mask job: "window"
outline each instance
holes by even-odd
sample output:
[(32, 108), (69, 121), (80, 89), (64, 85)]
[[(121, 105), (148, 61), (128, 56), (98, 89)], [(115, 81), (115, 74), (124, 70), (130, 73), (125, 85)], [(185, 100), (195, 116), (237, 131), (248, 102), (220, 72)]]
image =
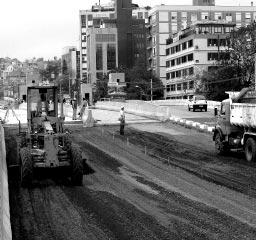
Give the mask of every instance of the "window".
[(171, 87), (171, 91), (175, 91), (176, 89), (176, 88), (175, 84), (172, 84)]
[(167, 68), (170, 67), (170, 61), (166, 61), (166, 66)]
[(180, 71), (176, 71), (175, 74), (177, 78), (180, 78), (181, 76), (181, 71), (179, 70)]
[(215, 20), (221, 20), (222, 18), (222, 14), (218, 12), (216, 12), (215, 15)]
[(171, 79), (174, 79), (176, 75), (175, 76), (175, 72), (171, 72)]
[(175, 66), (175, 60), (173, 60), (175, 59), (171, 60), (171, 65), (172, 67)]
[(171, 12), (171, 20), (173, 21), (177, 21), (177, 12)]
[(183, 90), (186, 90), (188, 85), (187, 82), (184, 82), (183, 85)]
[(181, 58), (177, 58), (176, 61), (177, 65), (180, 65), (181, 63)]
[(175, 48), (175, 52), (179, 52), (181, 49), (180, 45), (177, 45)]
[(143, 19), (143, 12), (138, 12), (138, 19)]
[(177, 27), (177, 23), (171, 23), (171, 31), (174, 32), (172, 33), (177, 32), (178, 28)]
[(170, 85), (167, 85), (166, 88), (167, 92), (171, 91), (170, 90)]
[(166, 49), (166, 55), (167, 57), (170, 53), (170, 49), (168, 49), (170, 48)]
[(115, 68), (116, 66), (116, 48), (115, 44), (108, 44), (107, 47), (107, 69), (110, 70)]
[(169, 80), (170, 78), (170, 73), (166, 73), (166, 79)]
[(187, 42), (183, 42), (185, 43), (182, 43), (182, 50), (183, 50), (187, 49)]
[(197, 21), (197, 13), (192, 13), (191, 16), (191, 21), (192, 23)]
[(241, 21), (241, 13), (236, 13), (236, 21)]
[(169, 17), (168, 12), (159, 12), (159, 21), (169, 21)]
[(188, 73), (187, 69), (183, 69), (182, 72), (182, 76), (187, 76), (188, 74)]
[(220, 27), (215, 27), (214, 30), (215, 33), (222, 33), (222, 28)]
[(189, 89), (193, 89), (194, 87), (194, 81), (190, 81), (189, 84)]
[(218, 60), (218, 53), (216, 52), (211, 52), (209, 53), (208, 54), (208, 61), (217, 60)]
[(102, 80), (103, 78), (103, 73), (102, 72), (98, 72), (96, 73), (96, 77), (98, 80)]
[(193, 40), (192, 39), (188, 41), (188, 48), (193, 47)]
[(251, 13), (245, 13), (245, 21), (247, 22), (251, 21)]
[(193, 75), (194, 73), (194, 68), (192, 67), (190, 68), (189, 69), (189, 75)]
[(208, 12), (202, 12), (201, 15), (201, 19), (203, 20), (207, 20), (208, 18)]
[(96, 42), (115, 42), (116, 37), (115, 34), (96, 34)]
[(177, 84), (177, 90), (180, 91), (181, 89), (181, 83)]
[(183, 56), (182, 55), (181, 60), (182, 63), (186, 63), (187, 61), (187, 56)]
[(193, 53), (191, 54), (189, 54), (188, 57), (188, 61), (193, 61)]
[(96, 70), (103, 70), (103, 57), (102, 48), (102, 44), (97, 44), (96, 47)]
[(82, 27), (86, 27), (86, 15), (81, 15), (81, 23)]

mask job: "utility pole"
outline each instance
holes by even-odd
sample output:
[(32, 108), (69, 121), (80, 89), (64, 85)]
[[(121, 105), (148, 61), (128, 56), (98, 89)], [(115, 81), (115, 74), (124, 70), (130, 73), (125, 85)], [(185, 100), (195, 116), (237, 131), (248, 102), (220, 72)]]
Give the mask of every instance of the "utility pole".
[(151, 103), (153, 99), (153, 92), (152, 81), (152, 77), (151, 80)]

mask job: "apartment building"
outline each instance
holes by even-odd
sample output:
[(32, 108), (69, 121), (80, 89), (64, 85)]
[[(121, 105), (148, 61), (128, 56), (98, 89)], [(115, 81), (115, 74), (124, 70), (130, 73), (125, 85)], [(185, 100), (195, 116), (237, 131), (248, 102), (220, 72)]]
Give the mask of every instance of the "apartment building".
[(189, 28), (181, 31), (175, 34), (167, 40), (166, 53), (166, 99), (184, 99), (191, 98), (198, 87), (198, 80), (203, 71), (211, 71), (217, 67), (217, 62), (225, 58), (226, 60), (228, 57), (226, 51), (228, 43), (227, 42), (227, 37), (235, 28), (235, 23), (228, 23), (218, 20), (220, 21), (208, 21), (196, 23)]
[(166, 85), (166, 40), (174, 33), (187, 28), (198, 21), (217, 20), (222, 20), (228, 23), (235, 23), (237, 28), (248, 25), (249, 24), (256, 20), (256, 6), (216, 6), (213, 0), (194, 0), (192, 5), (188, 6), (170, 5), (161, 5), (153, 7), (149, 12), (149, 20), (147, 42), (148, 66), (148, 70), (152, 71), (152, 73), (161, 79), (164, 85)]

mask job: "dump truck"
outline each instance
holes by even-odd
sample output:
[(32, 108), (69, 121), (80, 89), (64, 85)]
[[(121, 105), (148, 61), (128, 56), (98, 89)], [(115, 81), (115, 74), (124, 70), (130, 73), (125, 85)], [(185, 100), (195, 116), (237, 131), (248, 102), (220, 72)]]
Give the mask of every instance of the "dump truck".
[(58, 114), (58, 90), (56, 86), (45, 85), (47, 86), (32, 86), (27, 88), (27, 128), (25, 132), (19, 134), (17, 141), (18, 163), (20, 166), (20, 178), (22, 186), (29, 186), (33, 179), (35, 170), (48, 169), (65, 168), (65, 171), (71, 179), (73, 184), (78, 185), (82, 185), (83, 175), (83, 164), (82, 152), (79, 146), (73, 143), (71, 140), (70, 132), (63, 129), (64, 120), (63, 113), (63, 105), (60, 117)]
[(256, 160), (256, 90), (248, 88), (243, 88), (240, 92), (236, 93), (230, 93), (229, 98), (221, 102), (220, 110), (215, 112), (217, 116), (218, 114), (217, 122), (214, 130), (213, 139), (215, 142), (215, 149), (218, 154), (227, 154), (231, 151), (244, 151), (246, 160), (249, 162)]

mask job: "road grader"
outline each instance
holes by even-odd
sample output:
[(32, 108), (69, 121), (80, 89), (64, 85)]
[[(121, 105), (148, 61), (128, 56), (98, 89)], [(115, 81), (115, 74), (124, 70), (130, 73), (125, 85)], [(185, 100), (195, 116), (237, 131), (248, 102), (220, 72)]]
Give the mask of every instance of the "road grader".
[(70, 138), (70, 134), (68, 131), (64, 131), (63, 126), (64, 121), (63, 112), (63, 106), (61, 106), (61, 113), (58, 117), (58, 92), (56, 86), (46, 85), (48, 86), (32, 86), (27, 88), (27, 116), (28, 124), (27, 131), (20, 135), (18, 146), (18, 153), (19, 157), (21, 185), (24, 186), (28, 186), (31, 184), (34, 177), (34, 172), (40, 169), (45, 168), (49, 169), (54, 168), (65, 168), (65, 172), (71, 177), (71, 180), (74, 185), (81, 185), (83, 180), (83, 164), (82, 152), (79, 146), (73, 143)]

